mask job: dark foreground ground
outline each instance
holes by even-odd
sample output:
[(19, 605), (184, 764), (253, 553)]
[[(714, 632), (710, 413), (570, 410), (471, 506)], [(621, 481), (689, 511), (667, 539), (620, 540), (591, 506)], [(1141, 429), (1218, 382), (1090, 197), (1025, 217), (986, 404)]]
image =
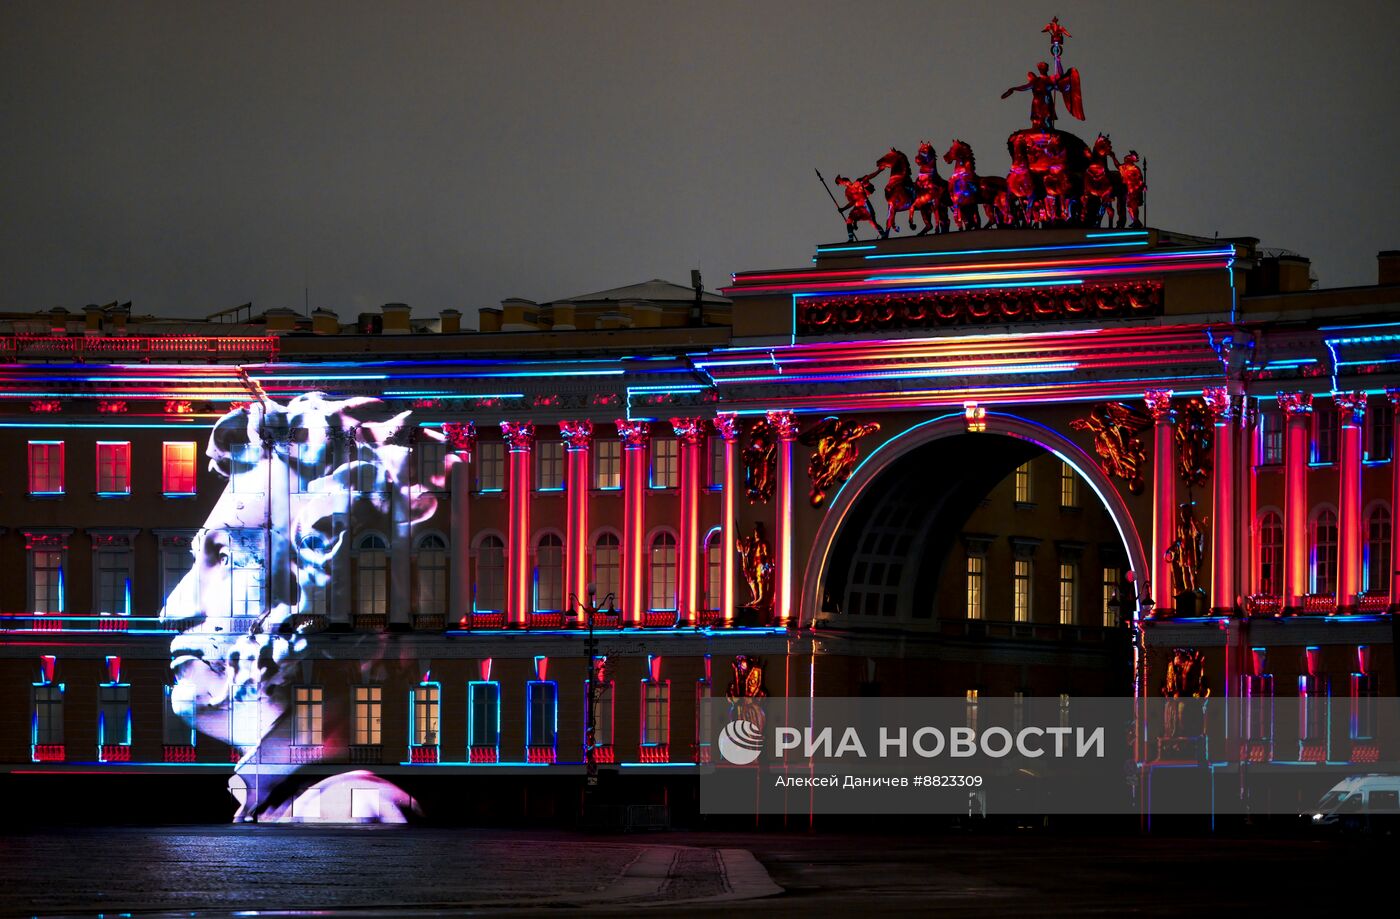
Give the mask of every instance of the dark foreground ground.
[(938, 914), (944, 916), (1206, 916), (1226, 914), (1334, 915), (1359, 902), (1393, 903), (1399, 847), (1388, 837), (1070, 835), (1039, 832), (914, 834), (682, 833), (603, 837), (556, 831), (211, 826), (207, 827), (27, 830), (0, 835), (0, 914), (8, 916), (156, 914), (218, 916), (256, 910), (261, 915), (314, 910), (356, 916), (550, 913), (632, 916), (641, 908), (661, 907), (671, 914), (732, 917), (737, 911), (775, 915)]

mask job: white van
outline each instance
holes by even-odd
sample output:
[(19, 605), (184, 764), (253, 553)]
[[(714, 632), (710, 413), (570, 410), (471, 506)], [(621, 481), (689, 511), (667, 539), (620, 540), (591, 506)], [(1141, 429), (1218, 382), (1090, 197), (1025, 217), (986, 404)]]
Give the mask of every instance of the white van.
[(1323, 796), (1312, 815), (1312, 825), (1316, 827), (1338, 826), (1347, 829), (1363, 829), (1378, 823), (1382, 825), (1400, 822), (1400, 775), (1384, 774), (1370, 774), (1349, 777), (1340, 782)]

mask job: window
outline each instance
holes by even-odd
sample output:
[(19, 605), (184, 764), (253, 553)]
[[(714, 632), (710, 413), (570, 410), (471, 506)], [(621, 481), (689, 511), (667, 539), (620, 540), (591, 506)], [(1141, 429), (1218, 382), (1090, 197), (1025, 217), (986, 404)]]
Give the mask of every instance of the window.
[(677, 487), (679, 479), (678, 474), (678, 441), (673, 438), (658, 438), (652, 441), (651, 468), (650, 486), (657, 489)]
[(705, 594), (701, 601), (704, 609), (714, 611), (720, 610), (723, 602), (723, 579), (725, 548), (720, 529), (715, 529), (708, 536), (705, 546)]
[(440, 688), (438, 684), (420, 684), (414, 688), (412, 698), (412, 737), (414, 746), (438, 746)]
[(1329, 405), (1317, 405), (1313, 414), (1314, 433), (1313, 462), (1320, 464), (1331, 464), (1336, 462), (1339, 420), (1335, 407)]
[(99, 495), (129, 495), (131, 490), (130, 479), (130, 442), (98, 442), (96, 446), (96, 460), (97, 474), (96, 489)]
[(1277, 411), (1262, 411), (1259, 416), (1259, 465), (1278, 465), (1283, 462), (1284, 446), (1284, 429), (1282, 413)]
[(31, 589), (33, 600), (33, 612), (37, 614), (61, 614), (64, 610), (64, 596), (63, 573), (64, 551), (49, 549), (33, 549), (31, 553)]
[(1324, 509), (1318, 513), (1313, 522), (1312, 577), (1311, 592), (1315, 594), (1336, 594), (1338, 538), (1337, 516), (1329, 507)]
[(498, 492), (505, 489), (505, 444), (501, 442), (482, 442), (478, 444), (476, 461), (478, 490), (482, 492)]
[(1067, 462), (1061, 461), (1060, 468), (1060, 506), (1066, 508), (1076, 508), (1080, 506), (1078, 478), (1073, 468)]
[(1392, 459), (1395, 414), (1394, 405), (1387, 399), (1376, 400), (1368, 409), (1366, 423), (1366, 459), (1370, 461), (1383, 461)]
[(196, 493), (196, 444), (192, 442), (165, 442), (162, 446), (162, 490), (165, 495), (192, 495)]
[[(263, 449), (260, 444), (245, 443), (232, 446), (231, 471), (231, 491), (243, 494), (262, 494), (267, 483), (267, 469), (262, 465)], [(360, 470), (362, 478), (366, 473), (372, 481), (374, 470), (372, 465), (361, 465)], [(357, 485), (363, 490), (371, 490), (372, 485)]]
[[(1109, 628), (1117, 627), (1120, 623), (1120, 618), (1128, 612), (1124, 607), (1124, 600), (1120, 594), (1120, 587), (1122, 580), (1122, 573), (1119, 567), (1104, 567), (1102, 578), (1102, 603), (1103, 625)], [(1118, 609), (1114, 608), (1114, 603), (1118, 604)]]
[(557, 683), (550, 681), (528, 681), (527, 686), (527, 746), (541, 748), (554, 748), (557, 740)]
[(984, 581), (985, 557), (978, 555), (968, 555), (966, 559), (966, 592), (967, 618), (971, 620), (980, 620), (985, 618), (984, 605)]
[(616, 490), (622, 487), (622, 443), (616, 440), (600, 440), (593, 443), (594, 487), (603, 490)]
[(356, 686), (354, 690), (353, 741), (354, 745), (373, 746), (382, 744), (382, 687), (376, 686)]
[(475, 586), (476, 593), (474, 603), (474, 609), (480, 611), (499, 611), (504, 608), (505, 566), (505, 549), (503, 541), (498, 536), (487, 536), (480, 541), (477, 553), (477, 574)]
[(132, 553), (130, 549), (104, 549), (96, 552), (96, 612), (100, 615), (131, 615)]
[(598, 602), (604, 602), (610, 593), (614, 596), (614, 604), (620, 588), (620, 540), (615, 534), (603, 533), (598, 538), (594, 546), (593, 561), (593, 582), (596, 587)]
[(535, 601), (534, 610), (539, 611), (558, 611), (564, 609), (563, 580), (564, 551), (562, 540), (555, 534), (546, 534), (539, 540), (536, 549), (535, 586)]
[(1061, 625), (1075, 625), (1077, 618), (1077, 563), (1066, 561), (1061, 561), (1059, 567), (1059, 621)]
[(720, 490), (724, 487), (726, 464), (726, 441), (720, 437), (711, 437), (708, 441), (708, 463), (707, 480), (711, 489)]
[(33, 744), (38, 745), (64, 744), (63, 691), (63, 684), (51, 682), (34, 687)]
[(183, 747), (195, 747), (195, 733), (192, 725), (188, 722), (175, 711), (171, 699), (172, 687), (167, 685), (164, 689), (163, 729), (163, 743), (168, 746)]
[(30, 494), (41, 495), (52, 495), (64, 493), (63, 470), (64, 445), (62, 441), (31, 441), (28, 445), (28, 473)]
[(1390, 589), (1390, 581), (1392, 568), (1391, 523), (1391, 513), (1389, 508), (1383, 505), (1377, 505), (1366, 519), (1366, 541), (1364, 561), (1365, 590), (1369, 593), (1387, 593)]
[(653, 540), (651, 548), (649, 608), (655, 610), (677, 610), (676, 563), (676, 542), (674, 537), (667, 533), (661, 533)]
[(130, 684), (119, 683), (117, 684), (100, 684), (99, 689), (99, 746), (129, 746), (131, 742)]
[(536, 446), (536, 489), (540, 491), (555, 491), (564, 489), (565, 473), (565, 453), (564, 444), (560, 441), (541, 441)]
[(358, 561), (358, 613), (362, 615), (387, 615), (387, 588), (388, 584), (387, 545), (382, 537), (372, 534), (362, 538), (359, 544)]
[(235, 616), (259, 618), (264, 611), (263, 592), (264, 570), (264, 532), (259, 528), (236, 528), (228, 531), (231, 572), (230, 578), (232, 611)]
[(1013, 605), (1014, 621), (1019, 622), (1029, 622), (1031, 614), (1031, 559), (1015, 559), (1013, 573)]
[(441, 536), (429, 533), (421, 539), (418, 545), (417, 562), (417, 612), (426, 615), (445, 615), (447, 606), (447, 544)]
[(424, 489), (439, 492), (447, 491), (446, 469), (447, 443), (421, 437), (416, 441), (414, 450), (418, 460), (418, 482)]
[(1274, 512), (1267, 512), (1260, 517), (1258, 535), (1258, 575), (1259, 591), (1264, 595), (1278, 597), (1282, 592), (1283, 558), (1283, 528), (1280, 516)]
[(323, 741), (322, 727), (323, 723), (323, 688), (318, 686), (296, 686), (294, 697), (295, 704), (294, 715), (294, 745), (299, 746), (320, 746)]
[[(165, 545), (166, 541), (162, 538), (161, 555), (161, 587), (162, 605), (166, 604), (192, 568), (193, 558), (188, 546)], [(197, 597), (191, 596), (183, 599), (192, 606), (197, 603)], [(190, 590), (196, 586), (193, 578), (189, 585)]]
[(649, 680), (643, 680), (643, 712), (641, 741), (643, 745), (654, 746), (669, 744), (669, 696), (670, 682), (666, 680)]
[(498, 747), (500, 734), (500, 683), (492, 681), (473, 681), (468, 684), (468, 747)]
[[(605, 747), (614, 745), (615, 735), (614, 689), (615, 685), (613, 681), (605, 681), (597, 684), (599, 696), (594, 708), (594, 747)], [(585, 682), (584, 703), (588, 705), (587, 690)], [(585, 743), (586, 741), (587, 712), (585, 710)]]
[(1029, 461), (1017, 467), (1014, 476), (1014, 499), (1016, 503), (1030, 503), (1032, 499), (1031, 478), (1031, 465)]

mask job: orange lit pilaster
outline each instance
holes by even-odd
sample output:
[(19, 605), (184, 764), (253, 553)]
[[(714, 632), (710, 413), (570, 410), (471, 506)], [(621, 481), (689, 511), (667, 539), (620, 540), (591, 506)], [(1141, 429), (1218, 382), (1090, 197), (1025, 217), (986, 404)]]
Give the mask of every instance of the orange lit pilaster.
[(589, 461), (592, 433), (591, 421), (577, 421), (560, 421), (559, 428), (567, 450), (566, 486), (567, 490), (566, 555), (565, 585), (567, 591), (572, 593), (579, 602), (588, 602), (588, 523)]
[(1172, 390), (1148, 390), (1145, 395), (1148, 410), (1154, 420), (1152, 558), (1151, 563), (1151, 596), (1154, 602), (1154, 615), (1168, 615), (1174, 608), (1171, 571), (1168, 550), (1174, 541), (1177, 512), (1176, 501), (1176, 486), (1175, 413), (1171, 406)]
[(724, 442), (724, 463), (722, 485), (723, 514), (721, 527), (721, 543), (723, 555), (722, 570), (722, 614), (725, 625), (733, 624), (734, 612), (736, 523), (738, 492), (735, 456), (739, 429), (735, 413), (720, 413), (714, 420), (715, 429)]
[(1278, 393), (1278, 402), (1286, 413), (1285, 434), (1285, 495), (1283, 607), (1294, 613), (1302, 609), (1309, 579), (1307, 517), (1308, 506), (1307, 483), (1310, 420), (1313, 408), (1311, 393)]
[(1236, 522), (1234, 510), (1236, 474), (1235, 456), (1236, 438), (1235, 425), (1236, 409), (1233, 398), (1226, 387), (1206, 387), (1203, 395), (1214, 421), (1214, 453), (1212, 491), (1212, 513), (1215, 517), (1211, 545), (1211, 607), (1215, 613), (1228, 613), (1234, 610), (1236, 597)]
[(643, 623), (646, 604), (643, 579), (645, 560), (645, 523), (644, 504), (646, 495), (647, 443), (649, 432), (649, 422), (618, 419), (615, 423), (624, 447), (624, 527), (622, 553), (622, 608), (627, 622), (633, 626)]
[(699, 516), (699, 493), (701, 485), (701, 445), (703, 441), (703, 419), (671, 418), (670, 422), (679, 443), (679, 498), (680, 512), (678, 548), (678, 585), (679, 621), (692, 625), (696, 624), (699, 608), (699, 594), (701, 583)]
[(507, 620), (512, 627), (526, 627), (531, 606), (531, 569), (529, 551), (530, 525), (530, 501), (532, 485), (532, 451), (534, 440), (534, 424), (529, 422), (501, 422), (501, 428), (509, 450), (509, 476), (508, 481), (510, 514), (508, 539), (507, 578)]
[(1362, 463), (1362, 429), (1367, 401), (1365, 391), (1334, 392), (1333, 397), (1340, 424), (1338, 451), (1340, 480), (1339, 509), (1338, 558), (1339, 562), (1337, 603), (1338, 613), (1355, 613), (1357, 608), (1357, 598), (1363, 587), (1363, 535), (1361, 483)]
[(767, 413), (767, 419), (778, 437), (775, 497), (776, 501), (774, 606), (779, 625), (789, 625), (792, 615), (792, 545), (793, 539), (792, 522), (793, 502), (792, 498), (793, 444), (798, 434), (798, 426), (795, 414), (787, 411), (775, 411)]

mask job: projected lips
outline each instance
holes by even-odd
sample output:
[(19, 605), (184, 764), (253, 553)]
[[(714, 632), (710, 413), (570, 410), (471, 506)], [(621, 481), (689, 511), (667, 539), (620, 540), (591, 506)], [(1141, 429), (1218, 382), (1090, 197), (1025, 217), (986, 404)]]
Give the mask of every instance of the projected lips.
[(731, 722), (725, 726), (718, 739), (718, 745), (721, 755), (726, 761), (736, 765), (747, 765), (755, 761), (762, 752), (763, 742), (761, 729), (750, 721), (740, 720)]

